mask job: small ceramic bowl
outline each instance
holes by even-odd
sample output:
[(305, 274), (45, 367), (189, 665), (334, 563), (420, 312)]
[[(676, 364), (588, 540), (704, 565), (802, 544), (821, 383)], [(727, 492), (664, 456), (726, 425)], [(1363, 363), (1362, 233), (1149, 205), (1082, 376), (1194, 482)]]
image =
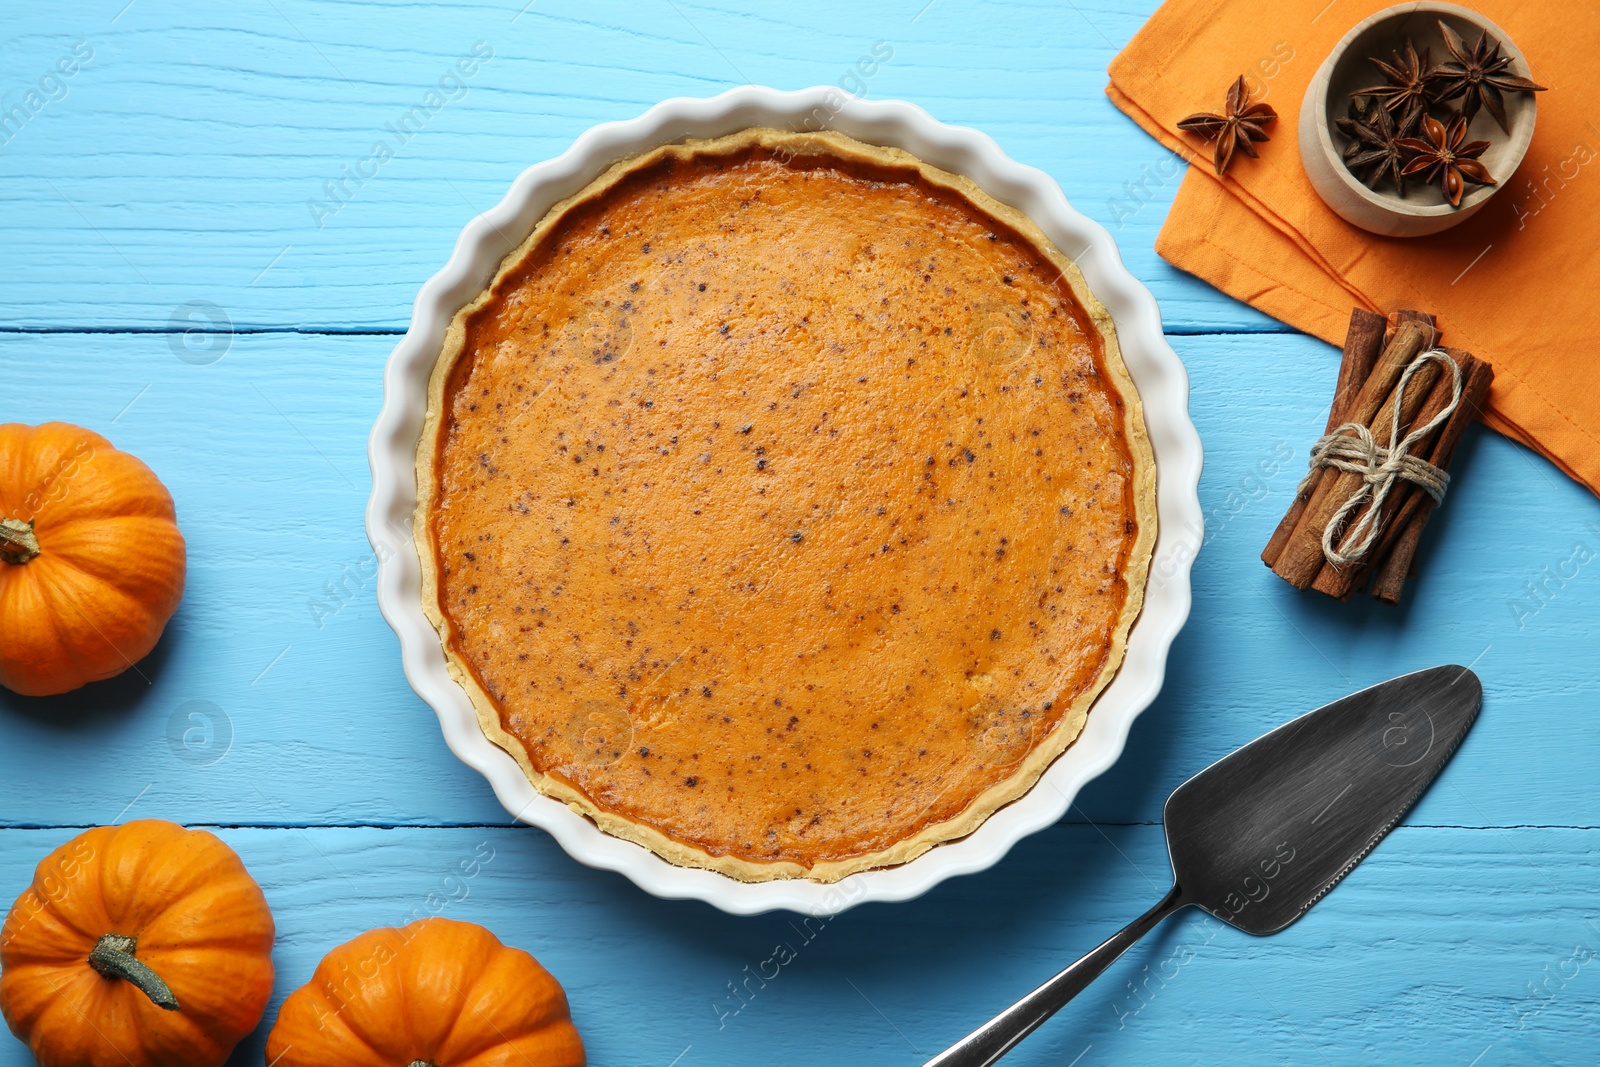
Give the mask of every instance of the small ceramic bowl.
[(1420, 53), (1426, 49), (1435, 65), (1450, 58), (1438, 22), (1444, 21), (1471, 46), (1483, 30), (1498, 40), (1514, 74), (1532, 77), (1526, 58), (1500, 28), (1478, 13), (1456, 4), (1424, 0), (1389, 7), (1360, 22), (1338, 43), (1309, 84), (1300, 112), (1299, 139), (1303, 164), (1319, 195), (1340, 217), (1365, 230), (1385, 236), (1419, 236), (1447, 229), (1476, 213), (1498, 189), (1505, 187), (1524, 157), (1532, 138), (1536, 119), (1536, 93), (1504, 93), (1510, 130), (1505, 132), (1485, 109), (1480, 109), (1467, 130), (1467, 140), (1489, 140), (1490, 146), (1479, 159), (1499, 184), (1491, 186), (1467, 185), (1459, 208), (1452, 208), (1436, 185), (1424, 186), (1419, 176), (1409, 181), (1403, 199), (1389, 186), (1369, 190), (1344, 164), (1340, 154), (1349, 142), (1334, 121), (1347, 116), (1352, 91), (1383, 83), (1382, 73), (1368, 61), (1369, 56), (1389, 61), (1409, 36)]

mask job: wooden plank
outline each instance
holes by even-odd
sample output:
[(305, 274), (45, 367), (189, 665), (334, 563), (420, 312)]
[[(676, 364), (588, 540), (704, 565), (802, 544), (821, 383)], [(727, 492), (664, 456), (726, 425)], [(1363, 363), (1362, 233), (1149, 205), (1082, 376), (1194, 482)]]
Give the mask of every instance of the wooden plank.
[[(614, 8), (562, 0), (553, 3), (375, 2), (355, 6), (287, 0), (277, 4), (216, 6), (202, 10), (146, 3), (91, 12), (13, 5), (0, 16), (8, 107), (82, 43), (92, 56), (0, 144), (0, 172), (11, 207), (0, 226), (0, 327), (182, 327), (202, 300), (239, 326), (405, 329), (416, 290), (445, 262), (464, 222), (499, 199), (522, 168), (558, 154), (592, 124), (635, 116), (667, 96), (708, 96), (749, 80), (786, 88), (839, 83), (870, 98), (912, 99), (943, 120), (984, 129), (1016, 158), (1055, 175), (1078, 208), (1111, 228), (1131, 269), (1154, 289), (1172, 329), (1274, 329), (1270, 321), (1160, 262), (1152, 246), (1182, 173), (1178, 163), (1105, 100), (1105, 66), (1155, 2), (1066, 10), (1037, 5), (987, 5), (978, 16), (966, 0), (939, 0), (921, 13), (902, 0), (821, 0), (801, 13), (753, 13), (729, 3), (648, 4)], [(404, 141), (389, 129), (464, 59), (476, 69)], [(893, 55), (866, 78), (856, 65), (878, 43)], [(381, 139), (394, 158), (369, 163)]]
[[(0, 363), (9, 369), (6, 417), (32, 422), (62, 417), (100, 430), (150, 463), (174, 491), (191, 555), (191, 585), (169, 635), (141, 671), (58, 700), (35, 701), (0, 692), (0, 781), (6, 782), (0, 825), (102, 823), (142, 793), (136, 812), (225, 824), (496, 823), (502, 814), (483, 781), (448, 754), (431, 713), (406, 687), (394, 639), (375, 608), (362, 517), (368, 487), (364, 451), (390, 337), (239, 335), (218, 362), (198, 367), (175, 357), (165, 336), (0, 336)], [(1600, 737), (1584, 727), (1593, 705), (1587, 680), (1600, 618), (1600, 572), (1575, 547), (1600, 550), (1600, 504), (1522, 449), (1475, 429), (1464, 444), (1455, 485), (1431, 532), (1413, 602), (1400, 610), (1294, 594), (1255, 559), (1300, 475), (1306, 446), (1319, 430), (1337, 354), (1304, 337), (1173, 337), (1193, 376), (1192, 411), (1208, 450), (1201, 500), (1210, 521), (1194, 575), (1194, 615), (1175, 647), (1163, 696), (1135, 725), (1125, 760), (1081, 797), (1080, 812), (1098, 822), (1155, 822), (1166, 793), (1195, 770), (1290, 716), (1386, 676), (1443, 662), (1473, 663), (1488, 687), (1484, 715), (1450, 770), (1451, 787), (1425, 798), (1418, 820), (1455, 825), (1600, 825), (1590, 769), (1600, 758)], [(220, 750), (204, 746), (207, 714), (232, 736)], [(200, 750), (186, 750), (181, 739), (198, 723)]]
[[(498, 829), (223, 829), (264, 888), (278, 923), (277, 982), (267, 1021), (327, 950), (372, 926), (400, 924), (431, 912), (486, 925), (506, 941), (535, 953), (565, 984), (595, 1067), (743, 1065), (753, 1063), (918, 1064), (1133, 917), (1166, 890), (1167, 866), (1159, 828), (1062, 826), (1035, 836), (992, 872), (956, 880), (915, 903), (865, 908), (807, 924), (789, 915), (732, 918), (697, 904), (650, 899), (615, 875), (579, 867), (537, 831)], [(1255, 939), (1191, 911), (1156, 931), (1009, 1059), (1021, 1067), (1095, 1063), (1296, 1064), (1589, 1062), (1600, 995), (1600, 932), (1592, 918), (1599, 830), (1401, 828), (1309, 915), (1280, 935)], [(0, 830), (0, 894), (21, 892), (37, 859), (69, 835), (66, 831)], [(237, 1067), (262, 1063), (263, 1027), (231, 1059)], [(31, 1064), (22, 1045), (0, 1038), (0, 1067)], [(461, 863), (488, 856), (474, 877), (463, 877)]]

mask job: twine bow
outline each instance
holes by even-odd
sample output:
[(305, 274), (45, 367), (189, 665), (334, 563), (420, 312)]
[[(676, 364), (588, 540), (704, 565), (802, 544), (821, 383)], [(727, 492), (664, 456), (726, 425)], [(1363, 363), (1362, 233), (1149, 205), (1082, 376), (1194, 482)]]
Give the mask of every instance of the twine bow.
[[(1345, 423), (1319, 439), (1312, 449), (1309, 472), (1299, 490), (1307, 494), (1315, 487), (1321, 468), (1328, 467), (1362, 476), (1362, 485), (1332, 516), (1322, 534), (1321, 544), (1325, 558), (1336, 565), (1360, 561), (1369, 551), (1381, 527), (1383, 506), (1398, 479), (1414, 483), (1440, 503), (1451, 480), (1448, 472), (1408, 451), (1420, 440), (1447, 421), (1460, 403), (1463, 385), (1461, 367), (1444, 350), (1436, 348), (1418, 355), (1401, 375), (1393, 397), (1393, 421), (1388, 439), (1393, 443), (1400, 434), (1404, 392), (1412, 376), (1428, 361), (1445, 365), (1453, 377), (1451, 401), (1427, 423), (1412, 430), (1391, 447), (1379, 445), (1368, 427), (1353, 422)], [(1337, 548), (1333, 540), (1350, 514), (1370, 501), (1370, 505), (1344, 536), (1348, 549)]]

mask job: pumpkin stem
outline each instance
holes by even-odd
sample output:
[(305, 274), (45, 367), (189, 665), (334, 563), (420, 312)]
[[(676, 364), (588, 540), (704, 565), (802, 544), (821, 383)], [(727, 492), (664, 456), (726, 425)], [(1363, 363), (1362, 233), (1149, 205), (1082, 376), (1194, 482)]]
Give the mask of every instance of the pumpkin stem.
[(33, 523), (15, 519), (0, 520), (0, 561), (15, 565), (24, 564), (41, 553), (40, 545), (33, 531)]
[(432, 1063), (422, 1060), (416, 1060), (407, 1066), (410, 1067), (436, 1067)]
[(89, 964), (106, 979), (125, 979), (146, 995), (156, 1006), (169, 1011), (179, 1011), (178, 1001), (169, 986), (147, 965), (135, 958), (137, 939), (125, 935), (106, 934), (97, 943), (88, 958)]

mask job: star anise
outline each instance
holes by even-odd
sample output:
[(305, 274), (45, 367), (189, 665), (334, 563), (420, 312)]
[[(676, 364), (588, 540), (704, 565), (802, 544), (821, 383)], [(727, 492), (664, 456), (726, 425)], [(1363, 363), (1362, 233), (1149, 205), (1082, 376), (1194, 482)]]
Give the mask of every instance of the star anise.
[(1460, 115), (1454, 116), (1447, 126), (1430, 116), (1423, 115), (1423, 138), (1406, 138), (1397, 142), (1400, 148), (1416, 155), (1400, 170), (1403, 176), (1426, 171), (1425, 182), (1438, 182), (1452, 207), (1460, 207), (1465, 181), (1480, 185), (1497, 185), (1488, 171), (1476, 158), (1489, 147), (1489, 142), (1481, 140), (1463, 144), (1468, 121)]
[(1375, 189), (1386, 179), (1391, 180), (1400, 196), (1404, 197), (1404, 182), (1401, 172), (1407, 157), (1398, 144), (1399, 133), (1387, 108), (1365, 96), (1351, 99), (1349, 117), (1336, 119), (1336, 126), (1351, 140), (1341, 154), (1348, 169), (1369, 188)]
[(1196, 113), (1177, 122), (1178, 128), (1197, 134), (1207, 141), (1216, 140), (1214, 167), (1219, 176), (1226, 172), (1236, 150), (1254, 158), (1259, 158), (1253, 142), (1265, 142), (1270, 138), (1263, 128), (1276, 120), (1276, 111), (1265, 103), (1248, 104), (1249, 90), (1242, 74), (1227, 91), (1224, 114)]
[(1371, 97), (1384, 105), (1396, 118), (1397, 129), (1408, 132), (1413, 130), (1426, 111), (1431, 89), (1433, 72), (1429, 51), (1425, 50), (1419, 55), (1413, 42), (1407, 37), (1404, 47), (1404, 53), (1394, 52), (1392, 65), (1374, 57), (1368, 60), (1385, 75), (1386, 83), (1376, 86), (1355, 90), (1353, 95)]
[(1501, 43), (1481, 29), (1476, 43), (1469, 49), (1462, 38), (1441, 19), (1438, 24), (1452, 59), (1443, 63), (1433, 71), (1434, 99), (1441, 103), (1461, 97), (1460, 112), (1469, 124), (1481, 107), (1486, 108), (1505, 132), (1510, 131), (1502, 95), (1502, 91), (1523, 92), (1546, 91), (1544, 87), (1509, 71), (1511, 58), (1500, 54)]

